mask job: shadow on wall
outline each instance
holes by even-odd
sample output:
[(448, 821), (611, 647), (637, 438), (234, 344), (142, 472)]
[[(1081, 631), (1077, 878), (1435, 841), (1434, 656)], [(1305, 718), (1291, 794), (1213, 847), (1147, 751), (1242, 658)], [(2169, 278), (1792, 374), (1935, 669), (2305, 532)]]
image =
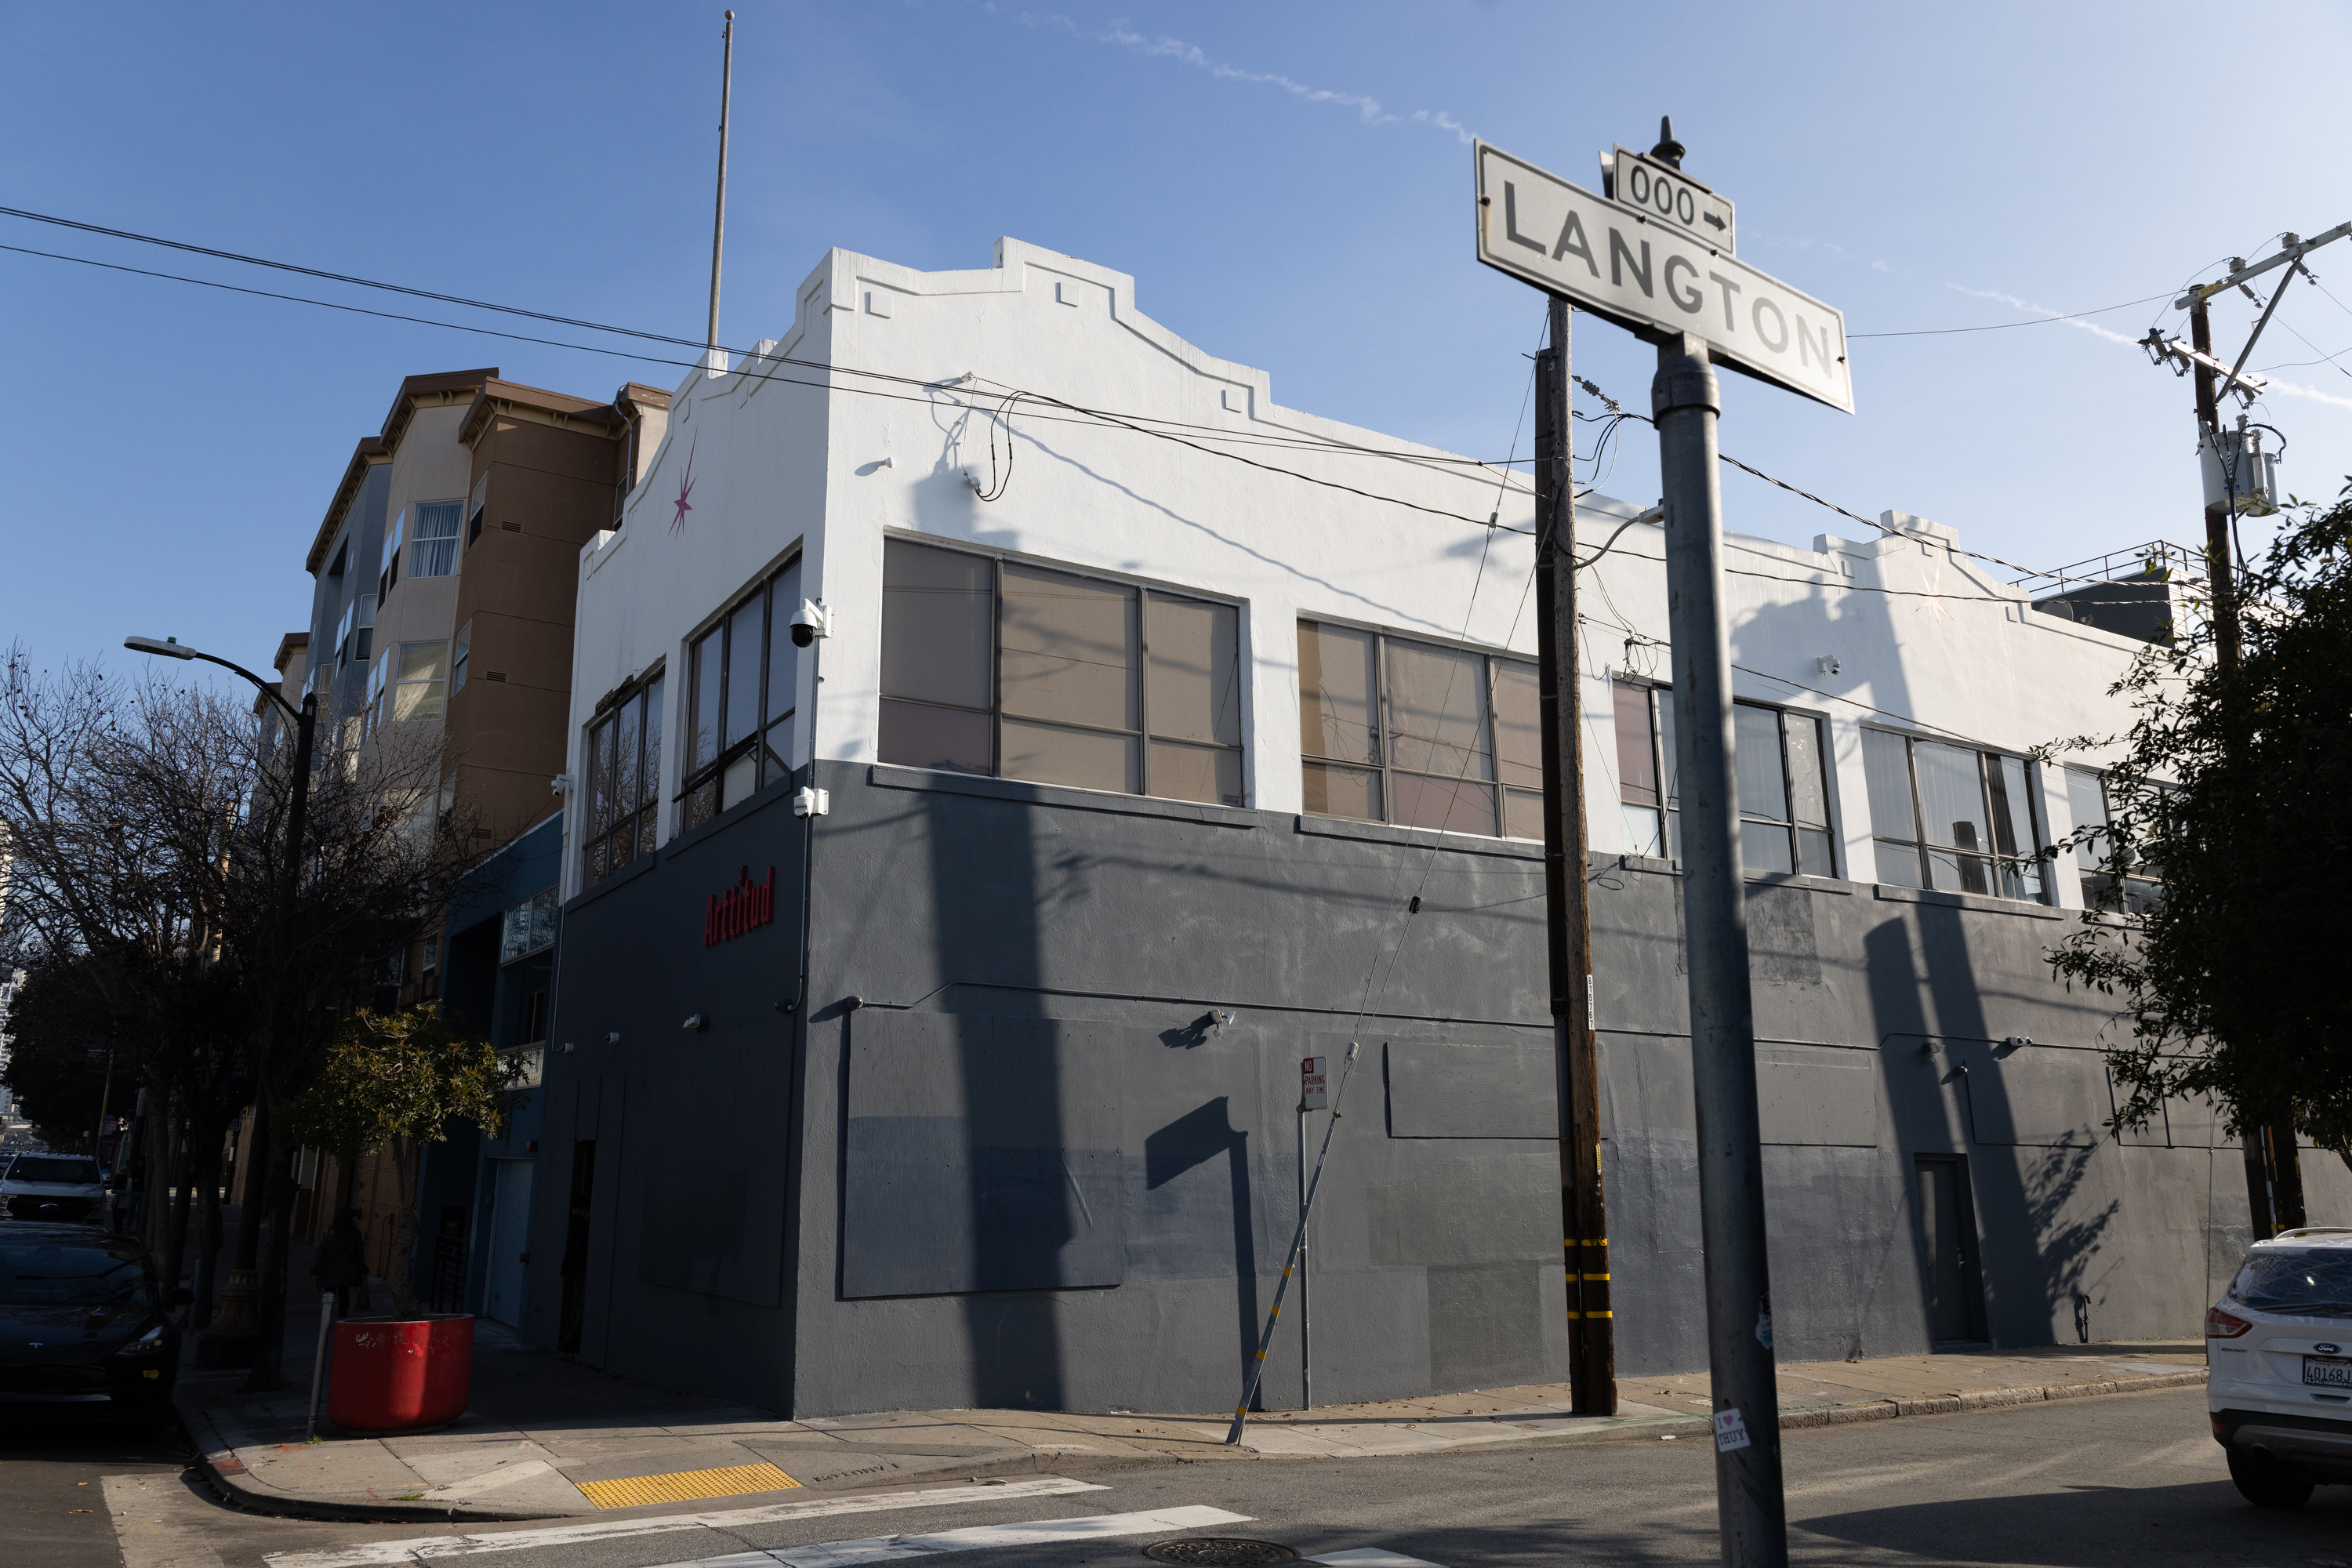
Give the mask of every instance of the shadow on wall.
[(1228, 1097), (1219, 1096), (1147, 1136), (1145, 1143), (1146, 1190), (1156, 1190), (1222, 1153), (1226, 1157), (1231, 1190), (1240, 1360), (1244, 1377), (1259, 1335), (1256, 1259), (1246, 1131), (1231, 1126)]

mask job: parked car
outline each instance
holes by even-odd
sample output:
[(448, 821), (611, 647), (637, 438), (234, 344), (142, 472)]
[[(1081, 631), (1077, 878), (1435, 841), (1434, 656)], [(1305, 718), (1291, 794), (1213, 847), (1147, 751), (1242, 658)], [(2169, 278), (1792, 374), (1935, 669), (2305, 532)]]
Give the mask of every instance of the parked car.
[(186, 1289), (165, 1291), (145, 1248), (133, 1239), (86, 1226), (35, 1223), (0, 1226), (0, 1406), (90, 1406), (89, 1414), (139, 1415), (168, 1405), (180, 1354), (181, 1332), (167, 1312), (192, 1299)]
[(2223, 1296), (2206, 1314), (2210, 1405), (2214, 1437), (2225, 1447), (2231, 1479), (2246, 1500), (2265, 1508), (2299, 1509), (2318, 1484), (2352, 1484), (2352, 1227), (2315, 1226), (2288, 1231), (2253, 1246)]
[(84, 1154), (20, 1154), (9, 1162), (7, 1173), (0, 1175), (0, 1204), (6, 1204), (10, 1219), (62, 1220), (100, 1220), (106, 1217), (106, 1187), (96, 1161)]

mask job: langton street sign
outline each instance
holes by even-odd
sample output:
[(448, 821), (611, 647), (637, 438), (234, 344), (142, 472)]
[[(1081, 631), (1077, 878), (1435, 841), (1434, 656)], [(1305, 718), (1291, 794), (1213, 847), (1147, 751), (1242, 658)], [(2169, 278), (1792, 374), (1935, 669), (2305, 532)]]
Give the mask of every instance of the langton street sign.
[(1481, 142), (1475, 145), (1478, 259), (1652, 341), (1687, 331), (1705, 340), (1714, 362), (1852, 413), (1853, 408), (1842, 312), (1736, 259), (1727, 246), (1711, 246), (1682, 229), (1588, 191)]

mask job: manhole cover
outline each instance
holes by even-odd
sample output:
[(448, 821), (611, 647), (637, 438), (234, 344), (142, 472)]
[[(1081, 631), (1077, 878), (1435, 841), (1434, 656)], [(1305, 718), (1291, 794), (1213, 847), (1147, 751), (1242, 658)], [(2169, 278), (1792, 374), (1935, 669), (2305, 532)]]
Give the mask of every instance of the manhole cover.
[(1298, 1554), (1295, 1550), (1276, 1542), (1240, 1538), (1195, 1537), (1158, 1542), (1144, 1549), (1144, 1556), (1156, 1562), (1207, 1568), (1250, 1568), (1297, 1562)]

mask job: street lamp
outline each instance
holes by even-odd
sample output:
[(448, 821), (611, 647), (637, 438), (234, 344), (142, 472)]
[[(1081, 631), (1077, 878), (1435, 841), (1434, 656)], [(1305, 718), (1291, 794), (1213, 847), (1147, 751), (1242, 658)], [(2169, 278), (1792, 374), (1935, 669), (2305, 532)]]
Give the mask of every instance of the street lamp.
[(283, 897), (284, 916), (290, 932), (298, 888), (301, 842), (306, 824), (317, 705), (316, 690), (305, 691), (299, 710), (286, 700), (276, 686), (240, 666), (224, 658), (181, 645), (173, 638), (160, 639), (135, 636), (125, 638), (123, 646), (131, 651), (179, 659), (209, 661), (247, 679), (296, 723), (298, 739), (287, 833), (287, 867)]

